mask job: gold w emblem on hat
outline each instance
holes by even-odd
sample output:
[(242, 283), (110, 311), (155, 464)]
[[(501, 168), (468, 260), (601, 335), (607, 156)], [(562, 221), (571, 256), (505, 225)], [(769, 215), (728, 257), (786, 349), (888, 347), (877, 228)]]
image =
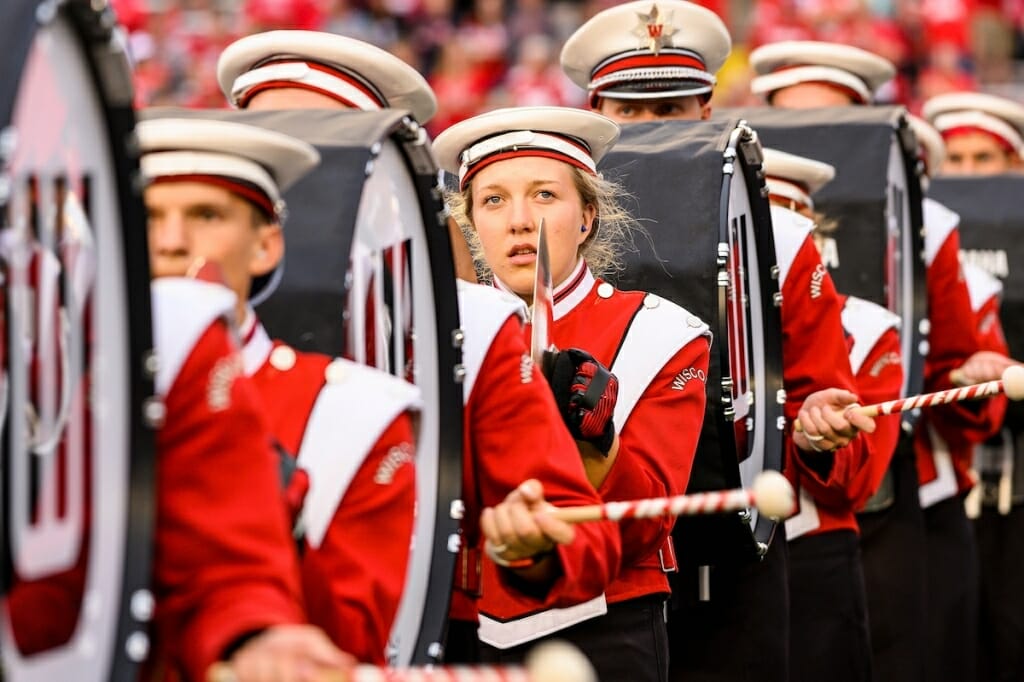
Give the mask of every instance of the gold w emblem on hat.
[(638, 11), (639, 24), (633, 29), (632, 33), (641, 39), (642, 45), (657, 55), (662, 47), (673, 46), (670, 37), (679, 30), (671, 24), (673, 11), (663, 15), (655, 3), (647, 14)]

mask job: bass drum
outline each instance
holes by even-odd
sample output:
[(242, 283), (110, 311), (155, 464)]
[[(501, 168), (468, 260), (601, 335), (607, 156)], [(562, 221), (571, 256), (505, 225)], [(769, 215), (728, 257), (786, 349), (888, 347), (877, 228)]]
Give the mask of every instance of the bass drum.
[(0, 260), (2, 267), (0, 335), (0, 421), (0, 522), (3, 596), (0, 611), (0, 675), (10, 682), (65, 680), (134, 679), (149, 650), (146, 627), (154, 607), (149, 587), (153, 521), (154, 426), (158, 423), (160, 403), (152, 400), (150, 290), (143, 203), (134, 183), (139, 164), (131, 143), (134, 120), (129, 66), (104, 3), (86, 0), (41, 3), (36, 0), (5, 0), (0, 7), (0, 41), (6, 52), (0, 71)]
[[(624, 271), (615, 283), (622, 289), (645, 289), (675, 302), (707, 321), (715, 333), (709, 369), (707, 410), (687, 493), (750, 486), (756, 474), (766, 469), (781, 470), (783, 461), (783, 430), (781, 330), (778, 279), (769, 207), (764, 190), (759, 144), (750, 129), (732, 120), (703, 122), (670, 121), (624, 126), (618, 143), (602, 162), (603, 174), (620, 182), (636, 203), (632, 211), (649, 233), (636, 239), (636, 251), (626, 255)], [(698, 566), (752, 561), (763, 557), (774, 534), (775, 524), (752, 509), (734, 516), (679, 517), (674, 533), (677, 554), (684, 564)]]
[[(906, 121), (906, 112), (900, 107), (845, 107), (837, 108), (794, 110), (759, 108), (722, 111), (722, 116), (744, 118), (756, 129), (763, 145), (835, 165), (836, 177), (814, 196), (816, 210), (839, 223), (839, 229), (823, 241), (822, 258), (840, 293), (864, 298), (889, 309), (901, 317), (901, 339), (904, 367), (903, 396), (919, 394), (923, 388), (923, 369), (927, 330), (927, 295), (925, 276), (922, 201), (916, 143)], [(904, 428), (911, 427), (915, 415), (904, 412)]]
[(462, 405), (460, 333), (453, 263), (436, 168), (425, 131), (398, 109), (375, 112), (315, 110), (237, 111), (154, 110), (149, 116), (214, 117), (273, 129), (312, 143), (321, 154), (321, 164), (284, 194), (289, 213), (283, 226), (287, 245), (284, 267), (275, 291), (256, 307), (269, 335), (304, 350), (345, 357), (382, 369), (416, 384), (422, 390), (423, 404), (416, 447), (417, 513), (412, 559), (388, 658), (396, 665), (436, 663), (442, 656), (455, 557), (458, 550), (462, 460)]

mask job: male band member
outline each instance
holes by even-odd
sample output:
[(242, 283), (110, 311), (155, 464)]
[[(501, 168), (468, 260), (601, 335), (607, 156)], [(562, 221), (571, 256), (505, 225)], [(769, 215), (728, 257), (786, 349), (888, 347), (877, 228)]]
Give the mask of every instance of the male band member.
[[(154, 557), (152, 582), (155, 601), (152, 650), (142, 674), (143, 678), (203, 680), (214, 661), (228, 661), (239, 681), (294, 677), (301, 671), (351, 664), (351, 659), (339, 652), (319, 630), (304, 624), (296, 562), (288, 527), (288, 513), (281, 499), (278, 464), (256, 404), (252, 387), (241, 375), (241, 361), (230, 322), (235, 296), (223, 286), (189, 279), (167, 278), (152, 285), (154, 347), (159, 366), (154, 384), (164, 415), (156, 432)], [(23, 655), (41, 652), (68, 639), (76, 627), (86, 567), (84, 560), (50, 579), (18, 581), (4, 597), (14, 642)], [(88, 288), (77, 291), (87, 298)]]
[[(868, 629), (863, 578), (859, 552), (853, 553), (857, 561), (849, 562), (846, 556), (827, 553), (807, 554), (801, 544), (816, 542), (814, 536), (829, 532), (816, 508), (802, 509), (785, 523), (790, 547), (791, 636), (794, 643), (792, 658), (794, 679), (821, 679), (832, 674), (836, 666), (848, 666), (850, 660), (870, 661), (870, 635)], [(850, 345), (849, 360), (857, 381), (857, 393), (872, 404), (900, 398), (903, 380), (898, 316), (876, 304), (856, 297), (841, 295), (843, 327)], [(784, 222), (814, 221), (808, 226), (818, 243), (834, 228), (825, 216), (815, 215), (812, 195), (833, 179), (836, 169), (829, 164), (771, 149), (764, 149), (764, 167), (776, 232)], [(878, 490), (900, 437), (900, 415), (877, 417), (875, 432), (861, 436), (872, 444), (872, 456), (860, 473), (860, 486), (868, 492)]]
[[(975, 463), (980, 479), (981, 510), (973, 526), (977, 537), (980, 579), (979, 600), (979, 680), (1017, 680), (1024, 672), (1020, 643), (1024, 637), (1024, 625), (1019, 616), (1021, 604), (1017, 566), (1020, 553), (1018, 542), (1024, 523), (1013, 471), (1024, 464), (1019, 440), (1015, 435), (1010, 419), (1000, 419), (1000, 432), (990, 441), (976, 448)], [(941, 134), (947, 153), (940, 172), (951, 175), (986, 175), (1019, 171), (1024, 137), (1024, 107), (1014, 101), (978, 93), (953, 93), (933, 98), (925, 103), (924, 113)], [(966, 380), (980, 381), (994, 373), (998, 375), (1009, 360), (998, 317), (998, 282), (980, 272), (964, 268), (983, 351), (989, 351), (989, 369), (970, 370)]]
[[(566, 506), (600, 502), (586, 478), (573, 439), (563, 424), (546, 383), (531, 362), (522, 332), (522, 304), (492, 288), (459, 282), (460, 323), (465, 333), (462, 362), (468, 373), (464, 384), (463, 543), (457, 566), (445, 660), (470, 661), (477, 659), (478, 600), (485, 538), (494, 546), (509, 548), (502, 559), (527, 561), (538, 556), (537, 564), (522, 568), (503, 568), (499, 573), (539, 609), (582, 603), (599, 596), (617, 572), (621, 549), (617, 529), (610, 523), (588, 524), (575, 528), (543, 517), (537, 521), (530, 513), (551, 504)], [(313, 108), (364, 109), (398, 106), (410, 108), (420, 124), (427, 122), (437, 106), (430, 87), (410, 66), (364, 43), (336, 35), (305, 32), (277, 31), (241, 39), (226, 49), (217, 67), (222, 88), (234, 102), (249, 108), (299, 108), (273, 94), (278, 88), (307, 91), (303, 99)], [(266, 66), (282, 62), (308, 65), (319, 73), (327, 73), (333, 84), (328, 88), (312, 85), (304, 78), (264, 80)], [(480, 523), (480, 511), (494, 507), (494, 515), (521, 521), (515, 530)], [(376, 93), (374, 101), (354, 101), (337, 93), (357, 86), (364, 92)], [(465, 243), (456, 225), (453, 242)], [(467, 253), (469, 273), (474, 271)]]
[(309, 619), (362, 662), (383, 663), (385, 646), (404, 583), (415, 506), (411, 411), (420, 399), (417, 389), (405, 382), (354, 363), (297, 351), (270, 340), (247, 301), (267, 293), (284, 256), (281, 191), (314, 167), (319, 157), (311, 146), (281, 134), (231, 122), (188, 119), (153, 119), (139, 124), (143, 175), (148, 184), (145, 195), (148, 213), (152, 271), (155, 277), (180, 276), (197, 262), (216, 263), (236, 297), (234, 312), (241, 324), (243, 373), (252, 379), (273, 437), (311, 478), (301, 517), (305, 540), (300, 570)]
[[(974, 605), (969, 591), (962, 590), (962, 578), (950, 578), (956, 584), (940, 586), (943, 566), (920, 565), (928, 540), (946, 535), (962, 542), (960, 556), (968, 552), (966, 521), (958, 500), (952, 499), (920, 516), (906, 493), (915, 488), (905, 454), (898, 451), (892, 464), (897, 498), (888, 514), (861, 514), (862, 544), (869, 598), (876, 678), (915, 678), (932, 675), (931, 669), (956, 672), (958, 679), (970, 679), (974, 669), (973, 653), (960, 642), (973, 639)], [(896, 72), (894, 66), (885, 59), (854, 47), (806, 41), (794, 41), (767, 45), (751, 53), (751, 63), (758, 75), (750, 87), (774, 106), (785, 108), (808, 108), (870, 104), (878, 88)], [(925, 390), (932, 391), (950, 388), (950, 371), (967, 362), (979, 348), (973, 331), (968, 294), (958, 267), (958, 234), (949, 226), (932, 225), (926, 216), (927, 285), (930, 329), (928, 354), (925, 364)], [(959, 403), (935, 409), (919, 422), (914, 441), (915, 477), (924, 483), (931, 479), (924, 464), (932, 459), (928, 423), (952, 434), (977, 422), (979, 406)], [(920, 622), (947, 623), (951, 621), (962, 628), (961, 636), (938, 642), (930, 631), (920, 640)], [(928, 569), (925, 597), (919, 578)], [(897, 560), (905, 569), (895, 572), (892, 567)]]
[[(854, 474), (864, 467), (869, 455), (868, 443), (854, 437), (861, 430), (873, 431), (873, 421), (854, 414), (844, 415), (845, 406), (857, 400), (841, 323), (841, 306), (809, 233), (775, 233), (779, 268), (787, 273), (782, 289), (783, 352), (787, 418), (801, 420), (807, 430), (787, 434), (787, 471), (797, 484), (837, 517), (828, 527), (857, 530), (851, 507), (863, 494), (853, 483)], [(714, 74), (728, 55), (732, 43), (720, 19), (711, 12), (688, 2), (678, 0), (653, 3), (631, 2), (605, 10), (588, 21), (567, 40), (561, 58), (564, 70), (574, 82), (588, 90), (591, 108), (621, 122), (668, 119), (696, 120), (709, 117)], [(788, 602), (786, 595), (786, 546), (777, 538), (763, 565), (740, 569), (732, 576), (725, 567), (712, 577), (712, 603), (688, 605), (673, 629), (673, 678), (700, 675), (710, 679), (743, 679), (754, 674), (789, 679)], [(733, 631), (740, 623), (750, 623), (744, 630), (753, 633), (738, 652)], [(693, 590), (677, 582), (676, 589)], [(706, 627), (710, 619), (719, 627)]]
[[(387, 108), (406, 109), (419, 124), (426, 124), (437, 111), (436, 97), (423, 76), (399, 58), (366, 42), (330, 33), (280, 30), (250, 35), (229, 45), (218, 60), (218, 79), (225, 96), (234, 108), (255, 110), (314, 109), (345, 109), (372, 111)], [(457, 225), (448, 221), (457, 276), (467, 281), (476, 282), (472, 258)]]
[(945, 160), (940, 168), (933, 168), (933, 174), (964, 175), (984, 175), (1011, 172), (1022, 166), (1021, 155), (1024, 150), (1024, 106), (1014, 101), (991, 95), (969, 92), (960, 92), (941, 95), (926, 101), (922, 113), (940, 133), (946, 146)]

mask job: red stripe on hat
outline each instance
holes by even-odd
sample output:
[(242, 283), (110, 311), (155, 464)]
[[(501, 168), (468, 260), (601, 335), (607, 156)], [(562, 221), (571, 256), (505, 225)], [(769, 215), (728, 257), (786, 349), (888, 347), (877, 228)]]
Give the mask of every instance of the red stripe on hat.
[[(284, 59), (264, 62), (258, 66), (268, 66), (274, 64), (286, 64), (301, 63), (312, 69), (342, 80), (358, 90), (375, 102), (382, 108), (388, 108), (387, 104), (379, 94), (348, 73), (340, 69), (312, 61)], [(303, 83), (292, 81), (267, 81), (258, 84), (249, 89), (238, 102), (238, 108), (244, 108), (254, 95), (265, 90), (281, 87), (291, 87), (313, 91), (332, 98), (354, 109), (361, 109), (361, 107), (336, 93)]]
[[(859, 93), (853, 89), (833, 81), (823, 80), (808, 80), (801, 83), (816, 83), (840, 92), (850, 97), (853, 103), (864, 105), (870, 103)], [(772, 73), (777, 73), (793, 69), (811, 66), (821, 66), (814, 64), (790, 64), (774, 69)], [(864, 86), (868, 91), (872, 90), (865, 81)], [(850, 75), (864, 81), (854, 74), (847, 71)], [(769, 94), (772, 95), (781, 87)], [(771, 95), (768, 100), (771, 104)]]
[(991, 138), (1008, 154), (1015, 155), (1018, 153), (1010, 141), (990, 130), (976, 126), (964, 125), (957, 126), (941, 131), (941, 134), (944, 140), (949, 138), (958, 134), (977, 133), (981, 133)]
[(637, 68), (682, 67), (693, 68), (706, 71), (706, 64), (696, 56), (671, 53), (660, 53), (656, 55), (652, 54), (633, 55), (609, 62), (594, 72), (590, 80), (596, 80), (607, 75), (620, 71)]
[(466, 173), (460, 184), (460, 190), (465, 188), (470, 181), (479, 171), (495, 162), (520, 157), (539, 157), (555, 159), (569, 164), (593, 175), (594, 171), (572, 157), (553, 150), (540, 148), (528, 148), (524, 147), (494, 154), (486, 157), (475, 163)]
[(277, 216), (274, 204), (264, 192), (248, 183), (223, 176), (203, 174), (187, 174), (183, 175), (170, 175), (160, 176), (152, 180), (152, 184), (157, 184), (175, 182), (196, 182), (215, 185), (223, 188), (249, 201), (272, 217)]

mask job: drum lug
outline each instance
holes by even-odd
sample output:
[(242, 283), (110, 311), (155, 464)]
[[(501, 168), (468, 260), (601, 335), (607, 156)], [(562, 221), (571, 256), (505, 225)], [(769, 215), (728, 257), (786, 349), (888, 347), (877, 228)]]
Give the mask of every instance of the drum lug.
[(151, 379), (155, 377), (159, 368), (159, 359), (156, 353), (151, 349), (145, 353), (143, 359), (143, 368), (146, 375)]
[(780, 275), (780, 270), (778, 265), (771, 265), (770, 271), (770, 275), (773, 280), (778, 280)]
[(767, 544), (762, 542), (757, 542), (757, 553), (759, 558), (762, 559), (766, 556), (769, 548)]
[(749, 524), (752, 519), (752, 512), (748, 509), (744, 509), (739, 512), (739, 518), (745, 523)]
[(457, 329), (452, 331), (452, 346), (457, 349), (461, 349), (463, 345), (465, 337), (464, 331), (461, 329)]
[(447, 551), (453, 554), (458, 554), (461, 548), (462, 542), (460, 534), (456, 533), (453, 533), (448, 536), (446, 546)]
[(774, 307), (781, 307), (783, 300), (783, 296), (781, 292), (775, 292), (772, 297)]
[(922, 336), (929, 336), (931, 328), (930, 325), (930, 320), (927, 318), (922, 318), (919, 323), (919, 331)]
[(729, 276), (727, 272), (720, 271), (718, 274), (717, 283), (719, 287), (729, 287)]
[(717, 246), (717, 264), (719, 267), (723, 267), (727, 265), (729, 258), (730, 252), (728, 244), (720, 242)]
[(723, 410), (723, 414), (728, 421), (734, 421), (735, 415), (735, 409), (730, 405)]
[(734, 388), (734, 383), (731, 377), (727, 376), (721, 379), (721, 386), (723, 391), (730, 392)]
[(450, 505), (449, 516), (454, 520), (461, 520), (464, 518), (465, 510), (465, 505), (461, 499), (454, 499)]
[(155, 429), (163, 426), (166, 415), (166, 407), (160, 398), (156, 397), (150, 397), (143, 403), (143, 416), (146, 424)]
[(776, 400), (778, 405), (784, 405), (787, 397), (785, 389), (778, 389), (776, 395)]
[(783, 416), (779, 416), (777, 419), (777, 430), (784, 431), (786, 427), (786, 418)]
[(453, 372), (453, 377), (455, 382), (460, 384), (464, 382), (467, 372), (464, 365), (460, 363), (455, 365)]

